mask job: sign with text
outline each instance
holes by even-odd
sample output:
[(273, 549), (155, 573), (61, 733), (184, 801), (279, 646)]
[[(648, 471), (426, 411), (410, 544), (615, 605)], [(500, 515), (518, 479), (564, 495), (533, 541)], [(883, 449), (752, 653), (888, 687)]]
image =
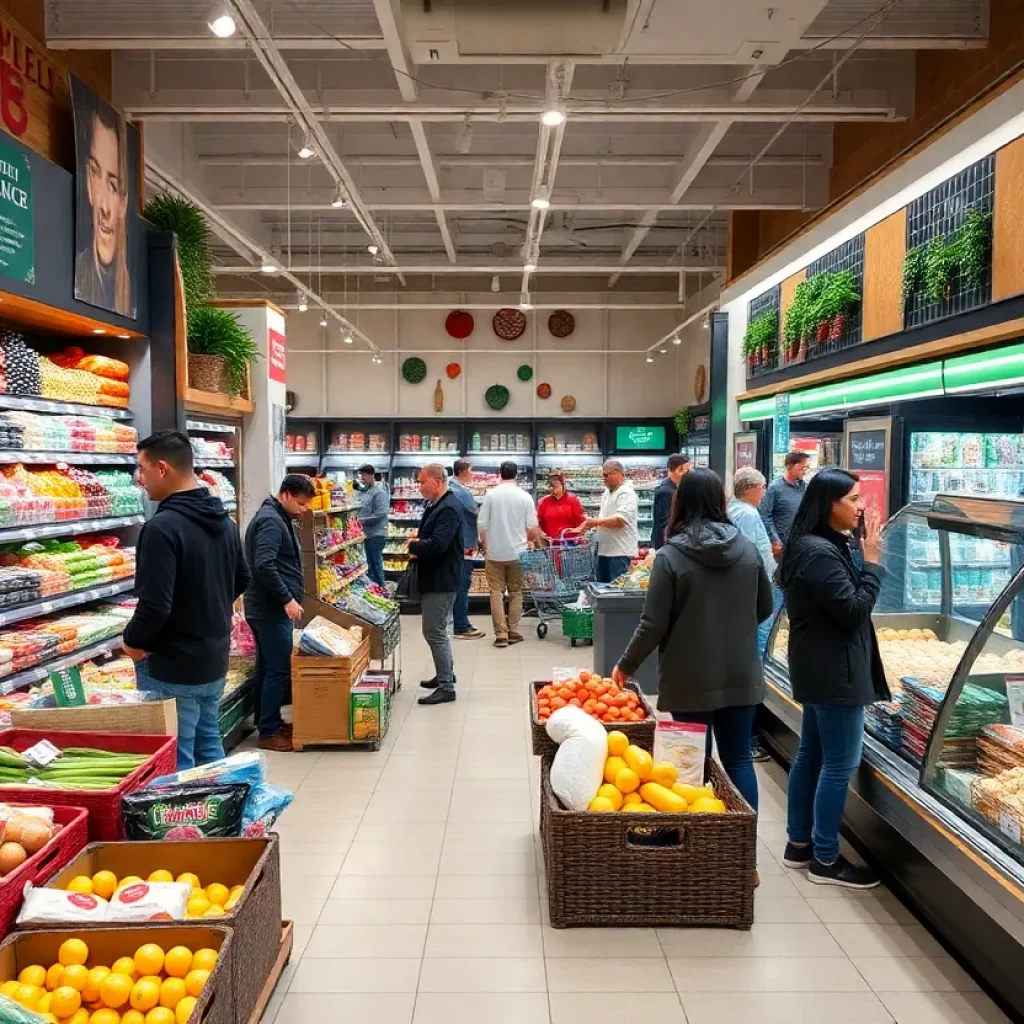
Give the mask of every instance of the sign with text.
[(664, 450), (666, 443), (666, 433), (664, 425), (638, 425), (634, 426), (616, 426), (616, 448), (621, 451), (634, 450)]
[(87, 704), (80, 670), (77, 666), (52, 672), (48, 675), (53, 688), (54, 697), (58, 707), (81, 706)]
[(28, 157), (0, 136), (0, 274), (30, 284), (35, 282), (32, 184), (31, 168)]
[(268, 374), (270, 379), (282, 383), (286, 383), (286, 339), (284, 335), (270, 328), (268, 334)]
[(886, 432), (883, 428), (878, 430), (851, 431), (849, 435), (849, 469), (853, 472), (858, 473), (864, 470), (875, 470), (884, 471), (886, 467)]
[(775, 395), (775, 409), (773, 419), (773, 454), (785, 454), (789, 452), (790, 436), (790, 422), (789, 418), (790, 402), (790, 395), (785, 393)]

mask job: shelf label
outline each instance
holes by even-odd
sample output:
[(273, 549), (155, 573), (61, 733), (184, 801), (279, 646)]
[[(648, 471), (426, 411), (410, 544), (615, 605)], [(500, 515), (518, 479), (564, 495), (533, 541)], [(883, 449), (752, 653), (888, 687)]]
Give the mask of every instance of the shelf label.
[(1011, 722), (1016, 727), (1024, 727), (1024, 677), (1018, 676), (1007, 676), (1005, 684)]
[(86, 704), (86, 699), (79, 667), (72, 667), (49, 672), (49, 678), (53, 687), (55, 699), (58, 707), (64, 707), (81, 706)]
[(1016, 817), (1009, 814), (1004, 810), (1000, 810), (999, 821), (999, 827), (1001, 832), (1015, 843), (1021, 844), (1021, 827), (1020, 822)]
[(45, 768), (62, 756), (62, 751), (49, 741), (44, 739), (23, 752), (22, 757), (39, 768)]

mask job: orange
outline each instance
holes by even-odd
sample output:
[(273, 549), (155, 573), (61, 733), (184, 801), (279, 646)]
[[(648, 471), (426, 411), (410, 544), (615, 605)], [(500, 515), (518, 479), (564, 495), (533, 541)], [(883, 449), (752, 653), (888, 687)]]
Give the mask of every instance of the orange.
[(125, 956), (118, 959), (112, 966), (112, 973), (124, 975), (131, 977), (133, 981), (136, 980), (137, 974), (133, 958)]
[(64, 969), (63, 965), (56, 963), (49, 968), (46, 973), (45, 987), (52, 992), (60, 985), (60, 979)]
[(606, 798), (612, 803), (613, 809), (618, 810), (622, 807), (623, 799), (623, 794), (613, 785), (604, 782), (598, 789), (597, 796)]
[(607, 739), (609, 755), (621, 757), (629, 745), (629, 738), (622, 732), (617, 730), (609, 731)]
[(65, 967), (60, 982), (61, 987), (69, 986), (80, 992), (85, 988), (89, 980), (89, 971), (85, 966), (76, 964)]
[(145, 1024), (175, 1024), (176, 1020), (176, 1016), (174, 1010), (161, 1006), (159, 1006), (148, 1012), (145, 1017)]
[(185, 983), (188, 995), (198, 997), (206, 983), (211, 973), (207, 970), (201, 969), (194, 969), (186, 976)]
[(163, 981), (161, 988), (159, 1006), (173, 1010), (181, 1000), (188, 994), (185, 981), (178, 977), (169, 977)]
[(117, 887), (117, 878), (115, 874), (108, 870), (101, 870), (92, 876), (92, 892), (96, 895), (109, 900)]
[(185, 978), (192, 968), (193, 955), (191, 950), (183, 946), (177, 946), (168, 950), (165, 958), (164, 967), (167, 976), (175, 978)]
[(607, 758), (604, 769), (603, 780), (605, 783), (614, 784), (617, 774), (627, 767), (625, 762), (621, 757), (615, 756), (611, 756)]
[(18, 976), (18, 981), (23, 984), (35, 986), (41, 988), (45, 986), (47, 974), (46, 970), (38, 964), (24, 968)]
[(38, 1013), (47, 1013), (49, 1010), (52, 994), (47, 992), (37, 1001), (35, 1008)]
[(0, 989), (0, 993), (9, 998), (12, 998), (17, 991), (21, 983), (15, 979), (4, 982)]
[(134, 987), (133, 978), (124, 974), (115, 972), (107, 975), (103, 980), (100, 986), (100, 998), (107, 1007), (117, 1009), (127, 1003)]
[(163, 869), (159, 869), (150, 873), (147, 880), (150, 882), (159, 883), (174, 882), (174, 876), (169, 870)]
[(219, 918), (225, 916), (225, 910), (223, 906), (217, 905), (211, 905), (209, 909), (201, 916), (204, 918)]
[(230, 890), (222, 884), (215, 883), (208, 886), (206, 891), (207, 897), (211, 904), (222, 906), (226, 902), (230, 895)]
[(120, 1024), (120, 1016), (115, 1009), (105, 1008), (98, 1009), (92, 1013), (89, 1019), (89, 1024)]
[(201, 917), (210, 909), (211, 905), (205, 897), (193, 897), (188, 901), (185, 914), (189, 917)]
[(89, 1024), (90, 1013), (86, 1008), (82, 1007), (73, 1014), (70, 1018), (61, 1021), (61, 1024)]
[(121, 1024), (144, 1024), (145, 1020), (145, 1015), (138, 1010), (130, 1009), (123, 1014), (121, 1018)]
[(615, 787), (623, 794), (634, 792), (640, 786), (640, 779), (637, 772), (627, 767), (620, 770), (616, 775), (614, 781)]
[(138, 948), (134, 957), (135, 968), (141, 976), (160, 974), (163, 968), (165, 956), (163, 948), (154, 943), (148, 943)]
[(66, 1018), (75, 1013), (81, 1007), (81, 997), (79, 991), (69, 986), (63, 986), (56, 989), (51, 996), (50, 1011), (60, 1018)]
[(19, 987), (12, 997), (15, 1002), (28, 1009), (34, 1009), (36, 1005), (43, 993), (37, 986), (24, 984), (19, 984)]
[(82, 992), (83, 1001), (87, 1003), (94, 1002), (101, 998), (101, 985), (104, 979), (111, 974), (111, 970), (107, 967), (103, 966), (98, 966), (90, 969), (88, 981)]
[(89, 876), (77, 876), (68, 883), (67, 890), (74, 892), (86, 894), (92, 894), (94, 890), (93, 881)]
[(190, 872), (186, 872), (179, 875), (175, 880), (180, 883), (184, 883), (189, 884), (191, 889), (198, 889), (202, 888), (198, 876)]
[(116, 891), (120, 891), (130, 885), (136, 884), (143, 881), (139, 876), (131, 875), (132, 876), (127, 876), (120, 881)]
[[(176, 1024), (186, 1024), (191, 1016), (197, 1001), (196, 997), (187, 996), (178, 1003), (175, 1012)], [(127, 1024), (127, 1022), (122, 1021), (122, 1024)]]
[(146, 1013), (158, 1004), (160, 996), (160, 983), (158, 979), (145, 977), (135, 983), (130, 996), (131, 1007)]
[(85, 942), (77, 938), (70, 938), (60, 946), (58, 957), (59, 962), (64, 966), (85, 964), (89, 956), (89, 949)]
[(204, 948), (195, 952), (193, 956), (192, 967), (193, 970), (202, 970), (212, 972), (217, 962), (218, 957), (218, 953), (214, 950), (210, 948)]

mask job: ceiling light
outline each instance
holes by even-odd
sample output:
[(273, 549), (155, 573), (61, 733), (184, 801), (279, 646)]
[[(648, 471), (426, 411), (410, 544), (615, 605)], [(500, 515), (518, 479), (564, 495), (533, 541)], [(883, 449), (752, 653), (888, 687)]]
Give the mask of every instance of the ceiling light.
[(379, 254), (380, 250), (379, 246), (375, 244), (371, 244), (367, 246), (367, 249), (370, 254), (375, 256)]
[(351, 333), (346, 330), (343, 340), (345, 344), (349, 345), (353, 344), (353, 339)]
[(653, 355), (649, 352), (646, 357), (646, 362), (649, 363), (653, 363), (654, 361)]
[(672, 343), (675, 345), (681, 345), (682, 341), (681, 337), (676, 333), (672, 338)]
[(102, 328), (93, 328), (91, 333), (98, 335), (106, 334), (106, 330)]
[(322, 313), (319, 322), (319, 327), (328, 327), (328, 319), (326, 313)]
[(126, 340), (130, 339), (130, 335), (128, 334), (119, 334), (118, 337), (119, 339)]
[(566, 119), (566, 115), (563, 109), (553, 106), (544, 110), (541, 119), (543, 124), (550, 127), (556, 127), (562, 125)]
[(550, 207), (550, 202), (548, 198), (542, 196), (538, 196), (533, 199), (531, 204), (534, 209), (545, 210)]
[(261, 272), (265, 274), (274, 274), (278, 272), (278, 266), (270, 257), (264, 257), (261, 267)]
[(708, 329), (710, 326), (710, 317), (707, 313), (703, 318), (702, 325), (704, 329)]
[(306, 295), (300, 291), (298, 298), (298, 311), (305, 313), (308, 309), (308, 301)]
[(533, 305), (530, 299), (529, 293), (522, 293), (519, 305), (519, 309), (523, 311), (528, 311), (533, 309)]
[(529, 262), (524, 265), (524, 271), (528, 273), (532, 273), (536, 271), (537, 267), (536, 263), (532, 262)]
[(454, 144), (456, 152), (465, 155), (469, 154), (472, 146), (473, 132), (473, 127), (468, 113), (463, 122), (457, 129), (455, 135)]
[(330, 204), (333, 209), (340, 209), (346, 206), (348, 201), (341, 187), (339, 186)]
[(301, 160), (308, 160), (316, 153), (309, 139), (307, 138), (299, 149), (297, 154)]
[(667, 354), (667, 348), (663, 347), (658, 350), (658, 353), (662, 355)]
[(495, 293), (499, 292), (501, 287), (500, 283), (500, 279), (499, 275), (495, 274), (492, 278), (491, 283), (491, 291)]
[(228, 38), (234, 35), (236, 30), (236, 23), (228, 7), (223, 4), (219, 4), (210, 11), (208, 18), (208, 26), (215, 36), (219, 38)]

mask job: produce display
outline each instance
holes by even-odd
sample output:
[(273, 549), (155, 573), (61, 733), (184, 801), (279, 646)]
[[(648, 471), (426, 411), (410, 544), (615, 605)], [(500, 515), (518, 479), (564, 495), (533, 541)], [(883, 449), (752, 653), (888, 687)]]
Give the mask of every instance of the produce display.
[(17, 1021), (21, 1024), (36, 1024), (40, 1021), (92, 1024), (187, 1024), (217, 963), (218, 953), (209, 947), (194, 951), (180, 945), (166, 950), (156, 942), (140, 945), (133, 957), (123, 956), (110, 965), (90, 964), (94, 959), (86, 942), (73, 936), (60, 945), (57, 961), (48, 967), (42, 964), (26, 966), (19, 975), (0, 986), (0, 994), (20, 1007), (35, 1012), (36, 1016), (16, 1017), (4, 1016), (5, 1009), (0, 1006), (0, 1021)]
[(648, 717), (637, 694), (632, 690), (621, 688), (610, 678), (602, 678), (585, 670), (562, 682), (548, 684), (537, 691), (535, 717), (542, 721), (547, 720), (553, 712), (568, 705), (579, 707), (592, 717), (604, 723), (645, 721)]
[(101, 790), (114, 788), (149, 759), (150, 755), (118, 753), (90, 747), (69, 747), (60, 751), (60, 757), (45, 767), (39, 767), (32, 761), (10, 748), (0, 748), (0, 787), (31, 785), (64, 789)]
[(132, 577), (135, 570), (135, 553), (133, 548), (122, 549), (117, 538), (106, 536), (96, 536), (72, 539), (50, 539), (0, 547), (0, 607), (11, 607)]
[(610, 586), (616, 589), (633, 591), (640, 590), (648, 590), (651, 572), (653, 565), (653, 558), (646, 558), (632, 564), (627, 572), (613, 580)]
[(57, 832), (52, 809), (47, 807), (13, 807), (0, 804), (0, 877), (8, 875), (49, 842)]
[(65, 452), (135, 454), (138, 434), (135, 429), (120, 422), (104, 418), (45, 414), (26, 411), (8, 410), (0, 412), (0, 449)]
[(347, 588), (341, 590), (330, 603), (347, 612), (375, 625), (383, 625), (398, 609), (398, 603), (392, 599), (384, 589), (365, 578), (360, 578)]

